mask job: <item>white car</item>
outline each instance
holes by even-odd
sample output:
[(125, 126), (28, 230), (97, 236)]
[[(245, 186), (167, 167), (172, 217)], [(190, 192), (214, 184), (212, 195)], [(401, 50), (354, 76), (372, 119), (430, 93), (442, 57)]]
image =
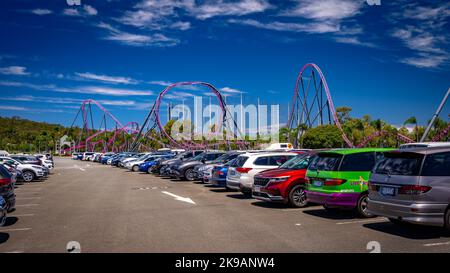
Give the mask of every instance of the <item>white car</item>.
[(296, 156), (296, 153), (284, 152), (264, 152), (260, 153), (248, 153), (238, 156), (234, 162), (229, 167), (226, 180), (227, 188), (238, 190), (245, 194), (251, 195), (252, 191), (254, 176), (258, 173), (265, 170), (278, 168), (281, 165), (288, 160)]
[(22, 174), (22, 179), (26, 182), (30, 182), (38, 178), (45, 177), (47, 174), (46, 168), (43, 167), (38, 165), (29, 164), (25, 164), (18, 160), (13, 159), (9, 157), (0, 157), (0, 162), (5, 162), (9, 161), (13, 163), (16, 167)]
[(450, 142), (418, 142), (416, 143), (409, 143), (403, 144), (399, 146), (399, 149), (418, 148), (435, 147), (450, 147)]
[(93, 158), (95, 154), (96, 153), (90, 152), (87, 152), (83, 153), (83, 155), (82, 160), (85, 161), (91, 161), (91, 158)]

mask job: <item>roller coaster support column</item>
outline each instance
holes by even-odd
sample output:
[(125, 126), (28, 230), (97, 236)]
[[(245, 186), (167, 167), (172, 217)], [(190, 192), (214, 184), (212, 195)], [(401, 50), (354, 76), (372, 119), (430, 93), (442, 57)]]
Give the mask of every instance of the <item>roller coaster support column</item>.
[(429, 132), (434, 124), (436, 119), (439, 115), (448, 98), (450, 94), (450, 88), (449, 88), (441, 103), (438, 108), (436, 112), (433, 116), (421, 139), (420, 138), (420, 142), (424, 142), (427, 137), (429, 133)]

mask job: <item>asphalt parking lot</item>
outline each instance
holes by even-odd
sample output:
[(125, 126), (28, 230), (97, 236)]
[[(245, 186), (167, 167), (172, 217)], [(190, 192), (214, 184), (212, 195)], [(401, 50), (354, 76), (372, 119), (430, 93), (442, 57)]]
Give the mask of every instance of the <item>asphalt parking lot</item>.
[(262, 253), (279, 252), (368, 252), (379, 245), (381, 252), (450, 252), (450, 238), (437, 228), (423, 227), (398, 227), (383, 218), (363, 219), (356, 218), (351, 212), (326, 212), (319, 205), (301, 209), (292, 209), (280, 204), (270, 204), (245, 197), (237, 192), (231, 192), (197, 183), (178, 181), (140, 173), (132, 173), (126, 170), (90, 162), (75, 161), (68, 158), (55, 158), (56, 169), (46, 180), (16, 186), (17, 204), (16, 211), (10, 214), (6, 225), (0, 228), (0, 252), (67, 252), (66, 247), (69, 241), (79, 242), (82, 252), (258, 252)]

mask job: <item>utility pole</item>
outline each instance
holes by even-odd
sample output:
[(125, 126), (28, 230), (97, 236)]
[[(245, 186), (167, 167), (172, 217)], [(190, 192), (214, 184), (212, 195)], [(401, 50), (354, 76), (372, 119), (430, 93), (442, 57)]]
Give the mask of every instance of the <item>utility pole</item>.
[(437, 110), (433, 116), (421, 139), (420, 138), (420, 142), (424, 142), (429, 133), (429, 132), (434, 124), (437, 117), (438, 117), (450, 94), (450, 88), (449, 88), (446, 93)]

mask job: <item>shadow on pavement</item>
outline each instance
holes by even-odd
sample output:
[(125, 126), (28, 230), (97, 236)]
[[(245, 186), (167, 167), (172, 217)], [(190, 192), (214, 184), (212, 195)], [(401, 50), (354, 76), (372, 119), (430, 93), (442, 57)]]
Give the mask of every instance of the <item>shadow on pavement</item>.
[(18, 218), (16, 217), (8, 217), (7, 216), (6, 221), (4, 226), (6, 226), (4, 227), (13, 225), (18, 222)]
[(259, 201), (255, 201), (257, 202), (252, 202), (251, 204), (258, 207), (268, 208), (275, 209), (284, 209), (288, 208), (288, 206), (282, 203), (269, 202)]
[(321, 209), (318, 209), (314, 210), (307, 210), (303, 211), (303, 213), (318, 217), (334, 220), (356, 219), (358, 218), (353, 211), (336, 209), (330, 210)]
[(364, 227), (381, 232), (406, 238), (411, 239), (434, 239), (444, 237), (449, 237), (442, 228), (429, 226), (422, 226), (405, 223), (406, 224), (394, 224), (390, 222), (383, 222), (381, 223), (368, 223), (363, 225)]
[(5, 242), (9, 239), (10, 235), (8, 233), (4, 233), (0, 232), (0, 244), (4, 243)]

